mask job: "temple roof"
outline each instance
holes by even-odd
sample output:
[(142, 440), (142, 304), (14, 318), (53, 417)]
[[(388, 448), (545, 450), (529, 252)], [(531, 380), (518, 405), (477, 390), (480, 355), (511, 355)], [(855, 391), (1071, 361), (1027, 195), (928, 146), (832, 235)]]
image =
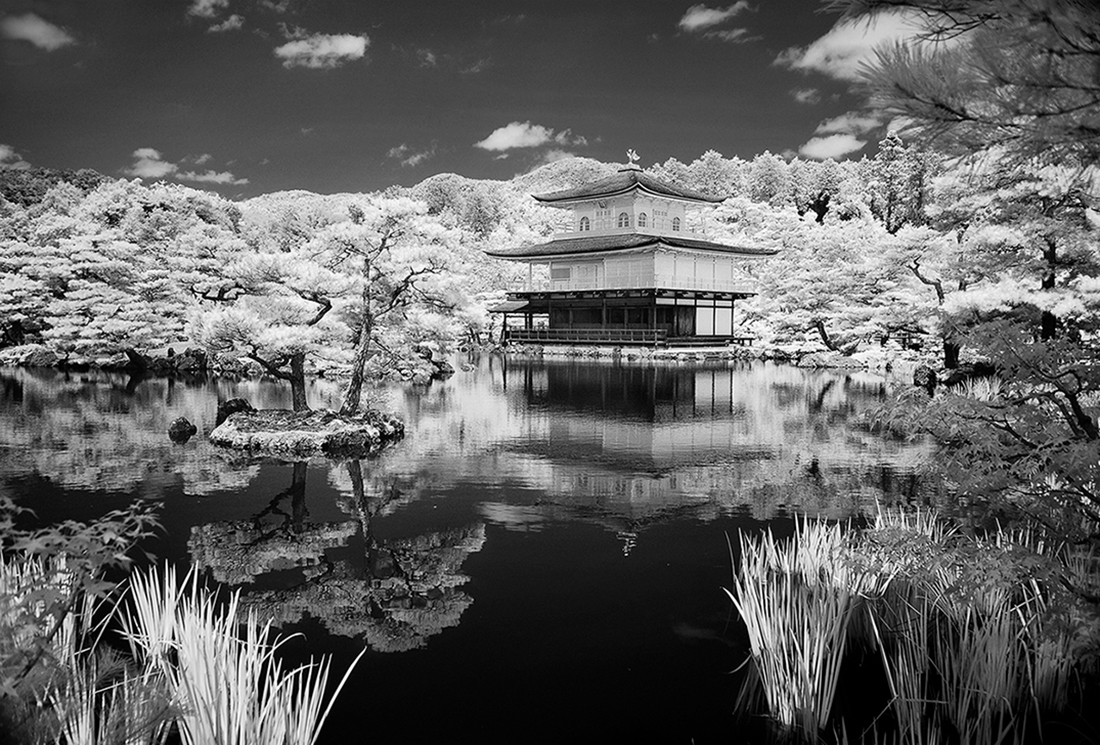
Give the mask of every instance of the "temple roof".
[(498, 258), (520, 260), (575, 254), (597, 253), (620, 250), (662, 246), (668, 247), (714, 251), (732, 255), (755, 256), (769, 256), (777, 254), (779, 250), (727, 245), (699, 239), (637, 233), (609, 234), (563, 238), (540, 244), (500, 250), (485, 250), (488, 254)]
[(700, 192), (672, 185), (648, 175), (632, 164), (622, 169), (612, 176), (581, 186), (540, 195), (533, 195), (536, 200), (546, 203), (571, 202), (616, 196), (637, 189), (659, 196), (686, 201), (708, 203), (721, 203), (725, 197), (715, 197), (706, 195)]

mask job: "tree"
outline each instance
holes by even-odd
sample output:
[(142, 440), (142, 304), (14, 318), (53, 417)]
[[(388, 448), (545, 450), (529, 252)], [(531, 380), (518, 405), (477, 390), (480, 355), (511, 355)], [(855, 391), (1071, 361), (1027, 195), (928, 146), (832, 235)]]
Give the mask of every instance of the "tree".
[(253, 360), (272, 376), (290, 382), (293, 411), (309, 411), (305, 378), (307, 360), (318, 357), (346, 362), (349, 329), (330, 313), (338, 300), (351, 294), (354, 288), (350, 280), (318, 263), (305, 253), (299, 252), (246, 254), (227, 266), (221, 281), (206, 288), (203, 297), (206, 302), (190, 323), (192, 337), (214, 352), (236, 354)]
[(762, 294), (767, 296), (779, 335), (795, 342), (814, 334), (828, 350), (845, 354), (855, 352), (861, 342), (882, 336), (889, 330), (884, 323), (882, 309), (890, 307), (897, 279), (888, 271), (884, 271), (879, 258), (890, 242), (890, 238), (876, 221), (852, 220), (836, 225), (823, 225), (804, 220), (795, 240), (784, 246), (784, 252), (772, 260), (773, 270), (762, 277)]
[(727, 197), (740, 190), (741, 173), (740, 161), (727, 160), (720, 152), (709, 150), (689, 165), (686, 174), (686, 182), (689, 187), (707, 195), (718, 197)]
[(650, 175), (672, 185), (690, 188), (694, 188), (688, 171), (689, 167), (676, 158), (670, 157), (663, 163), (653, 165), (646, 169)]
[(954, 293), (942, 306), (958, 343), (994, 366), (996, 379), (955, 389), (922, 404), (893, 410), (906, 432), (930, 432), (943, 444), (942, 465), (961, 496), (1014, 509), (1070, 538), (1095, 542), (1100, 536), (1100, 433), (1097, 428), (1100, 348), (1100, 316), (1096, 293), (1100, 268), (1095, 212), (1100, 154), (1100, 85), (1100, 5), (1067, 0), (835, 0), (826, 4), (854, 16), (867, 12), (908, 10), (924, 21), (929, 38), (955, 39), (951, 45), (896, 46), (880, 53), (866, 75), (873, 102), (888, 113), (910, 118), (914, 132), (970, 168), (967, 193), (945, 212), (957, 214), (956, 234), (1002, 252), (1002, 266), (995, 279)]
[(843, 174), (836, 161), (829, 159), (818, 161), (806, 161), (795, 159), (789, 165), (788, 169), (791, 180), (793, 201), (800, 216), (812, 210), (818, 223), (823, 223), (832, 202), (839, 192)]
[(333, 270), (353, 274), (359, 302), (348, 307), (348, 323), (354, 330), (354, 358), (351, 364), (351, 376), (342, 401), (341, 413), (352, 414), (358, 412), (363, 386), (371, 366), (395, 369), (399, 362), (421, 361), (418, 346), (436, 347), (453, 335), (446, 318), (462, 300), (448, 251), (456, 235), (428, 217), (425, 204), (406, 198), (377, 197), (360, 201), (349, 208), (349, 219), (326, 227), (304, 249)]
[(753, 199), (776, 207), (791, 204), (793, 199), (793, 187), (787, 163), (780, 157), (766, 151), (753, 159), (750, 163), (747, 178), (747, 195)]
[(71, 170), (67, 169), (31, 168), (0, 168), (0, 196), (8, 201), (26, 207), (39, 203), (48, 191), (59, 183), (68, 183), (84, 194), (110, 179), (90, 169)]
[(930, 165), (930, 158), (924, 153), (904, 144), (902, 140), (895, 131), (890, 131), (879, 144), (879, 149), (875, 156), (868, 164), (868, 188), (871, 211), (884, 225), (889, 233), (894, 234), (905, 224), (923, 224)]
[(1017, 162), (1037, 157), (1046, 162), (1064, 162), (1067, 158), (1087, 166), (1100, 162), (1100, 83), (1095, 71), (1100, 63), (1100, 4), (1077, 0), (825, 0), (826, 8), (842, 11), (848, 18), (858, 19), (869, 13), (906, 11), (925, 26), (928, 39), (952, 41), (948, 44), (898, 45), (880, 51), (866, 78), (874, 107), (888, 115), (910, 119), (921, 141), (954, 154), (966, 154), (992, 146), (1004, 147)]
[(236, 232), (239, 214), (235, 206), (219, 197), (183, 187), (158, 184), (148, 188), (136, 181), (106, 181), (86, 194), (69, 182), (57, 182), (34, 206), (12, 214), (3, 231), (0, 284), (6, 291), (0, 298), (6, 320), (4, 334), (13, 341), (36, 336), (63, 355), (98, 356), (126, 352), (135, 367), (145, 365), (141, 351), (183, 340), (185, 321), (195, 302), (194, 289), (231, 253), (244, 247)]

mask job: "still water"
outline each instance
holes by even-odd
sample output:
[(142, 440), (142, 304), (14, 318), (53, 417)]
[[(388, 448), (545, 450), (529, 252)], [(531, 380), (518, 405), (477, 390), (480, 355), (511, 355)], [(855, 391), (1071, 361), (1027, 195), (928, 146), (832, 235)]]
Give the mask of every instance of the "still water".
[[(797, 514), (843, 519), (923, 497), (918, 471), (931, 455), (927, 444), (881, 439), (860, 425), (859, 414), (879, 404), (887, 388), (882, 378), (763, 364), (727, 363), (658, 366), (513, 360), (485, 356), (463, 361), (454, 378), (425, 387), (394, 387), (378, 392), (378, 404), (406, 418), (407, 438), (372, 459), (348, 462), (255, 462), (208, 444), (218, 401), (242, 395), (259, 408), (289, 408), (289, 390), (268, 382), (138, 380), (104, 374), (0, 369), (0, 487), (45, 520), (91, 519), (138, 496), (160, 502), (164, 532), (146, 547), (164, 560), (201, 569), (208, 580), (241, 590), (245, 599), (300, 636), (285, 648), (292, 662), (318, 654), (335, 654), (338, 675), (364, 644), (368, 649), (326, 724), (324, 742), (707, 742), (737, 739), (733, 707), (748, 647), (721, 587), (730, 585), (731, 559), (726, 536), (770, 528), (787, 535)], [(197, 424), (200, 434), (187, 444), (172, 444), (165, 430), (180, 415)], [(313, 407), (336, 405), (338, 388), (320, 380), (309, 391)]]

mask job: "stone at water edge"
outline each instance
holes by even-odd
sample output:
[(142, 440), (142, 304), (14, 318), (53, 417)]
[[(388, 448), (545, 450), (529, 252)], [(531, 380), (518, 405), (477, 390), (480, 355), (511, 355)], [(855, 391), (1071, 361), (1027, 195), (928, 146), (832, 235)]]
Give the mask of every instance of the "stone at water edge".
[(188, 348), (181, 353), (171, 357), (171, 362), (175, 370), (182, 373), (199, 373), (207, 371), (208, 363), (206, 353), (200, 349)]
[(359, 416), (347, 416), (325, 410), (298, 412), (283, 410), (240, 411), (231, 415), (210, 433), (209, 440), (216, 445), (247, 451), (257, 454), (281, 457), (308, 457), (321, 455), (335, 457), (361, 457), (379, 449), (384, 442), (400, 439), (404, 436), (404, 422), (392, 415), (371, 411)]
[(197, 433), (197, 427), (184, 417), (180, 417), (173, 421), (168, 430), (169, 438), (174, 442), (182, 444), (187, 442), (193, 436)]
[(56, 367), (60, 359), (55, 353), (43, 345), (37, 344), (29, 344), (20, 346), (11, 347), (0, 350), (0, 366), (31, 367)]
[(256, 410), (246, 399), (237, 397), (219, 403), (216, 415), (215, 425), (219, 426), (231, 415), (238, 412), (252, 412)]

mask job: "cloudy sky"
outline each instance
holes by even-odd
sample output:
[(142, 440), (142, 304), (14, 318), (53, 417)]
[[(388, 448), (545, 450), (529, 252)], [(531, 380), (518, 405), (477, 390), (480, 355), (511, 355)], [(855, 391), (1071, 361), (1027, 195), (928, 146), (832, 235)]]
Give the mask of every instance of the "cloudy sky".
[(372, 191), (393, 184), (409, 185), (438, 172), (454, 172), (474, 178), (507, 178), (568, 154), (621, 163), (628, 148), (638, 150), (643, 167), (673, 157), (688, 163), (709, 149), (748, 159), (764, 151), (813, 158), (871, 155), (886, 123), (859, 111), (861, 99), (850, 90), (859, 66), (876, 44), (913, 33), (901, 20), (888, 17), (870, 25), (841, 26), (813, 0), (740, 0), (728, 5), (655, 0), (525, 2), (521, 0), (379, 2), (340, 0), (9, 0), (0, 5), (0, 163), (8, 167), (92, 168), (108, 175), (171, 180), (237, 197), (299, 187), (321, 193)]

